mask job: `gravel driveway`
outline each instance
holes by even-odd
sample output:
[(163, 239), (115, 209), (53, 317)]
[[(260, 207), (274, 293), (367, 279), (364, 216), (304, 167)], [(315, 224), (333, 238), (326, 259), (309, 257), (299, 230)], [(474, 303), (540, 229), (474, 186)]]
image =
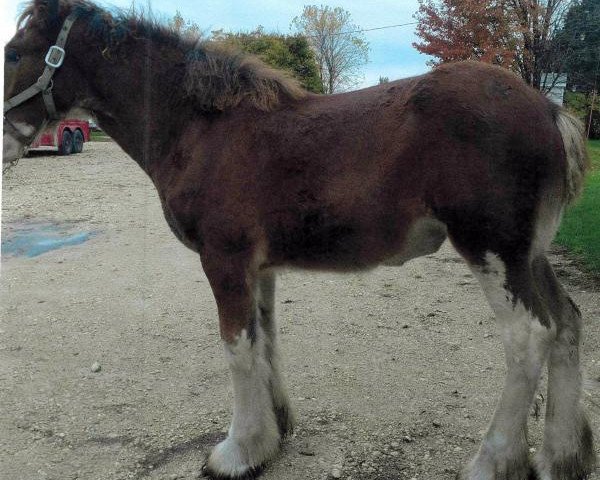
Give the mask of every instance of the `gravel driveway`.
[[(205, 452), (224, 435), (230, 417), (231, 389), (219, 339), (215, 304), (198, 258), (175, 240), (162, 217), (160, 203), (149, 179), (114, 143), (87, 143), (82, 154), (70, 157), (38, 156), (24, 159), (3, 179), (3, 241), (26, 231), (83, 239), (36, 256), (10, 253), (2, 258), (0, 340), (0, 478), (10, 480), (69, 479), (197, 479)], [(285, 375), (298, 418), (297, 431), (285, 444), (284, 453), (267, 467), (263, 480), (317, 480), (321, 479), (386, 480), (403, 479), (450, 480), (475, 450), (493, 410), (504, 379), (503, 352), (491, 313), (477, 284), (456, 253), (446, 244), (439, 253), (410, 262), (402, 268), (382, 267), (372, 271), (346, 275), (291, 271), (280, 273), (277, 304)], [(551, 258), (585, 318), (584, 366), (591, 388), (600, 375), (600, 297), (597, 287), (568, 260), (556, 255)], [(532, 452), (539, 447), (544, 407), (543, 397), (539, 397), (530, 422)], [(597, 433), (600, 422), (600, 391), (590, 388), (584, 399)]]

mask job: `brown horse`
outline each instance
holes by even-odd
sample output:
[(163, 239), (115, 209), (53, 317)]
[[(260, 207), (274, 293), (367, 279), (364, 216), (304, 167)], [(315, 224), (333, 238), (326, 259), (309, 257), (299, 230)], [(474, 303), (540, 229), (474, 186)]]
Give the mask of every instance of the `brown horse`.
[[(353, 270), (369, 268), (385, 262), (399, 263), (435, 251), (448, 236), (482, 284), (502, 331), (508, 369), (504, 391), (478, 453), (459, 475), (462, 480), (522, 480), (537, 474), (541, 480), (581, 480), (591, 475), (595, 462), (591, 428), (580, 404), (582, 384), (580, 368), (581, 319), (579, 311), (558, 282), (544, 254), (557, 230), (564, 207), (580, 192), (586, 167), (585, 147), (577, 121), (504, 69), (468, 62), (443, 66), (425, 75), (345, 94), (322, 96), (306, 93), (292, 80), (252, 58), (208, 43), (195, 43), (149, 21), (127, 15), (111, 14), (83, 0), (35, 0), (26, 7), (18, 32), (6, 47), (6, 67), (4, 159), (15, 159), (48, 119), (64, 116), (75, 106), (88, 111), (154, 181), (168, 222), (177, 238), (199, 254), (217, 303), (222, 337), (234, 387), (233, 417), (227, 439), (215, 447), (207, 462), (207, 472), (217, 478), (248, 478), (277, 453), (282, 439), (293, 430), (293, 418), (279, 371), (273, 312), (276, 269), (284, 265), (315, 269)], [(546, 360), (549, 374), (544, 446), (533, 463), (529, 460), (526, 436), (528, 411)]]

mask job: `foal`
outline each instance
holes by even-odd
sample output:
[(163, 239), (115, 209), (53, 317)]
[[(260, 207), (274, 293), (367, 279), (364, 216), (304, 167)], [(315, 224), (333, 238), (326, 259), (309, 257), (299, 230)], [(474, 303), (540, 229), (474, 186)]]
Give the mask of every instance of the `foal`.
[[(291, 80), (254, 59), (207, 43), (194, 44), (159, 26), (132, 16), (113, 15), (84, 0), (33, 0), (25, 10), (18, 32), (6, 47), (4, 160), (15, 159), (48, 119), (64, 116), (72, 107), (86, 108), (153, 180), (172, 231), (186, 245), (198, 253), (217, 302), (221, 333), (234, 387), (233, 417), (228, 437), (211, 452), (206, 469), (214, 478), (248, 478), (277, 453), (282, 440), (293, 428), (293, 417), (279, 371), (273, 310), (276, 268), (286, 265), (312, 269), (357, 270), (388, 262), (401, 263), (436, 250), (448, 236), (479, 280), (501, 328), (508, 369), (505, 387), (480, 449), (459, 475), (462, 480), (523, 480), (535, 472), (541, 480), (583, 480), (595, 468), (592, 432), (580, 403), (582, 385), (580, 367), (581, 319), (578, 309), (557, 281), (545, 255), (565, 208), (581, 191), (586, 165), (585, 144), (577, 121), (506, 70), (471, 62), (446, 65), (421, 76), (345, 94), (322, 96), (307, 94)], [(528, 413), (545, 361), (548, 365), (548, 399), (544, 444), (534, 463), (529, 461), (526, 435)]]

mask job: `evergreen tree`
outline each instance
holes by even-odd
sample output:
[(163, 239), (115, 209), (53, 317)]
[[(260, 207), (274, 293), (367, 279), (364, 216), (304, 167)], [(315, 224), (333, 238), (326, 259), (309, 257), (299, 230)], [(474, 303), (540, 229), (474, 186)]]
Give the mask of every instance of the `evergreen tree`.
[(574, 4), (567, 13), (563, 27), (557, 36), (557, 41), (566, 58), (566, 71), (569, 76), (569, 85), (576, 90), (590, 93), (596, 84), (596, 88), (600, 87), (600, 0), (583, 0)]

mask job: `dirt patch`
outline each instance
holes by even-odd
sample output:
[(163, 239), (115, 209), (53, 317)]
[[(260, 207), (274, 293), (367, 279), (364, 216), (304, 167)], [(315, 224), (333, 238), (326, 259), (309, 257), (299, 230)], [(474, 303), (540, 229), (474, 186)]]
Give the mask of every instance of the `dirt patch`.
[[(22, 220), (75, 225), (78, 231), (102, 231), (82, 244), (68, 246), (33, 257), (4, 257), (2, 265), (0, 341), (0, 404), (7, 415), (0, 416), (0, 479), (197, 479), (207, 452), (225, 433), (230, 419), (231, 389), (219, 339), (215, 305), (197, 256), (178, 243), (165, 223), (157, 195), (140, 169), (114, 143), (90, 143), (80, 156), (38, 156), (24, 159), (3, 179), (3, 225)], [(338, 476), (348, 480), (450, 480), (472, 455), (491, 416), (504, 379), (504, 359), (493, 316), (475, 280), (454, 251), (446, 244), (439, 253), (410, 262), (402, 268), (384, 267), (368, 272), (344, 275), (285, 271), (279, 276), (277, 305), (284, 371), (299, 422), (296, 431), (264, 473), (264, 480), (322, 480)], [(585, 320), (584, 369), (588, 379), (600, 378), (600, 294), (568, 258), (553, 256), (568, 291), (580, 306)], [(543, 414), (545, 405), (540, 396), (530, 422), (532, 450), (539, 448)], [(600, 424), (600, 394), (589, 389), (584, 400), (596, 429)]]
[(549, 256), (553, 264), (556, 274), (561, 281), (567, 282), (582, 289), (586, 289), (600, 291), (600, 274), (589, 270), (586, 266), (582, 259), (575, 255), (570, 253), (566, 248), (554, 244), (552, 250)]

